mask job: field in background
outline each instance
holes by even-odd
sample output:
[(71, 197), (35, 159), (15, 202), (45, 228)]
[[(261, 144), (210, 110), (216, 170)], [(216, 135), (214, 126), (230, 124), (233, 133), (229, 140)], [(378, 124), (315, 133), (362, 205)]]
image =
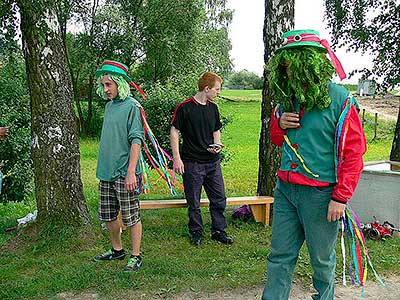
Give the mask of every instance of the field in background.
[(234, 101), (261, 101), (261, 90), (222, 90), (220, 96), (225, 97)]

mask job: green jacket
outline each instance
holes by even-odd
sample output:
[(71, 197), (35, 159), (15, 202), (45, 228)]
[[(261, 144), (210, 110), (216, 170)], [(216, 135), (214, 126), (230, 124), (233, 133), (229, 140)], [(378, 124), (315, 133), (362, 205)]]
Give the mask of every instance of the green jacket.
[(283, 145), (283, 152), (280, 170), (298, 172), (307, 177), (316, 180), (325, 182), (336, 183), (336, 170), (335, 161), (336, 157), (335, 150), (335, 142), (336, 130), (342, 111), (342, 105), (349, 96), (349, 92), (344, 88), (330, 82), (329, 87), (329, 93), (332, 101), (329, 107), (321, 111), (317, 108), (305, 113), (300, 119), (301, 127), (297, 129), (289, 129), (286, 131), (287, 139)]
[[(98, 179), (105, 181), (114, 181), (120, 177), (124, 178), (126, 176), (129, 163), (131, 144), (142, 144), (144, 141), (144, 132), (140, 109), (140, 105), (138, 101), (129, 96), (124, 100), (116, 98), (106, 104), (101, 136), (97, 167), (96, 175)], [(136, 167), (136, 174), (141, 174), (142, 170), (140, 157)]]

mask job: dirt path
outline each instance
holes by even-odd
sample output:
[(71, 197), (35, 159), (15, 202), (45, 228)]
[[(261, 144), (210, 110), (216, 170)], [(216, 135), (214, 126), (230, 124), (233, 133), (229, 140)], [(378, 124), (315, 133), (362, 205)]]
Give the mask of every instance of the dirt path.
[[(127, 299), (148, 300), (164, 299), (169, 300), (261, 300), (263, 286), (254, 287), (231, 290), (224, 290), (216, 292), (184, 292), (176, 294), (165, 294), (139, 293), (135, 292), (123, 296)], [(379, 283), (368, 280), (365, 289), (365, 300), (400, 300), (400, 276), (393, 276), (384, 279), (386, 286), (382, 287)], [(361, 291), (360, 287), (344, 286), (340, 283), (336, 285), (335, 299), (352, 300), (361, 300)], [(314, 292), (311, 286), (306, 288), (302, 283), (293, 282), (290, 300), (311, 300), (311, 296)], [(66, 293), (59, 293), (56, 299), (65, 300), (106, 300), (98, 294), (91, 292), (78, 293), (80, 294)]]
[[(262, 285), (258, 288), (244, 289), (228, 291), (223, 291), (212, 293), (194, 294), (190, 295), (186, 294), (178, 295), (169, 299), (180, 300), (223, 300), (227, 299), (242, 300), (260, 300), (263, 287)], [(376, 282), (368, 281), (365, 290), (365, 300), (400, 300), (400, 277), (393, 277), (385, 280), (386, 285), (384, 288)], [(344, 286), (341, 284), (337, 284), (336, 288), (335, 299), (352, 300), (361, 300), (361, 288), (349, 286)], [(294, 283), (292, 289), (290, 300), (306, 300), (311, 299), (311, 294), (314, 293), (312, 287), (308, 288), (298, 283)]]
[(371, 114), (378, 113), (378, 119), (383, 118), (383, 119), (392, 120), (396, 121), (398, 114), (400, 102), (400, 96), (398, 96), (387, 94), (389, 95), (379, 95), (374, 98), (370, 96), (366, 96), (360, 97), (361, 96), (356, 96), (358, 102), (359, 102), (361, 110), (365, 108), (366, 112)]

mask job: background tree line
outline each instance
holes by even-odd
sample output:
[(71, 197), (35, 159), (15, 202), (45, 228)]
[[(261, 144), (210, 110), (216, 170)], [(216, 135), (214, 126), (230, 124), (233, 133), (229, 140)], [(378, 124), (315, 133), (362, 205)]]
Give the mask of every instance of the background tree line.
[(226, 78), (223, 84), (224, 88), (235, 89), (243, 89), (247, 90), (258, 89), (258, 90), (262, 89), (263, 85), (263, 79), (255, 73), (247, 70), (240, 70), (242, 71), (235, 72), (231, 72)]
[[(2, 172), (9, 175), (5, 179), (1, 202), (20, 201), (32, 190), (32, 155), (35, 174), (36, 195), (38, 206), (48, 200), (58, 204), (51, 207), (43, 207), (42, 211), (51, 210), (58, 211), (55, 215), (68, 219), (67, 211), (74, 211), (73, 215), (86, 214), (79, 169), (79, 143), (72, 140), (77, 138), (73, 133), (76, 124), (82, 135), (98, 135), (101, 128), (103, 107), (106, 103), (95, 95), (96, 80), (94, 73), (105, 59), (122, 61), (130, 67), (130, 75), (147, 93), (149, 101), (143, 102), (151, 127), (156, 128), (163, 146), (167, 145), (170, 119), (176, 104), (195, 91), (198, 75), (207, 70), (213, 70), (224, 76), (232, 69), (229, 54), (231, 47), (227, 30), (233, 13), (225, 7), (226, 0), (182, 0), (176, 1), (160, 0), (60, 1), (11, 1), (0, 1), (0, 89), (1, 125), (11, 125), (10, 139), (0, 145)], [(65, 173), (65, 167), (60, 162), (73, 166), (78, 171)], [(64, 139), (63, 132), (68, 132), (70, 146)], [(64, 190), (64, 195), (54, 195), (57, 189)], [(65, 206), (63, 199), (67, 202), (75, 199), (78, 205), (70, 203)], [(75, 190), (76, 194), (68, 196), (67, 190)], [(70, 155), (56, 156), (69, 151)], [(71, 173), (70, 183), (66, 178)], [(46, 217), (39, 214), (39, 220)], [(134, 96), (141, 101), (139, 94)], [(69, 107), (73, 107), (71, 116)], [(22, 31), (22, 48), (20, 42)], [(82, 219), (87, 222), (87, 216)]]

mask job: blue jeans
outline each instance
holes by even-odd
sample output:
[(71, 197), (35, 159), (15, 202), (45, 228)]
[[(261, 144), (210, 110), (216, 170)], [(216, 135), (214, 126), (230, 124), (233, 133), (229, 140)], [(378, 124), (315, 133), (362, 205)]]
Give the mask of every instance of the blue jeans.
[(275, 191), (272, 231), (271, 250), (267, 260), (267, 281), (262, 296), (262, 300), (285, 300), (289, 298), (293, 273), (298, 257), (300, 249), (305, 241), (308, 249), (313, 270), (313, 285), (318, 292), (320, 300), (334, 300), (334, 286), (336, 259), (335, 249), (339, 226), (339, 222), (327, 222), (327, 216), (328, 208), (332, 193), (334, 187), (313, 187), (286, 183), (278, 179)]

